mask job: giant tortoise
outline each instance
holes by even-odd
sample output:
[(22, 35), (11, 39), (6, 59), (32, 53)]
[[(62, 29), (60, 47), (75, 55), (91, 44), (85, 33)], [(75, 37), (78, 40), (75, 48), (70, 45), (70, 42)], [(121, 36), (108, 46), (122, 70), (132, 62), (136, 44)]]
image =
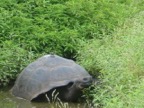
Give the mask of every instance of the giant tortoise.
[(48, 98), (52, 98), (51, 94), (55, 89), (58, 93), (57, 97), (63, 101), (77, 101), (78, 97), (80, 97), (82, 93), (82, 90), (90, 85), (92, 81), (92, 77), (89, 74), (84, 68), (77, 64), (72, 60), (67, 59), (59, 56), (57, 55), (53, 55), (49, 54), (51, 55), (46, 55), (38, 59), (30, 64), (21, 72), (16, 81), (15, 84), (11, 90), (12, 94), (17, 97), (18, 97), (31, 101), (36, 100), (41, 97), (46, 95)]

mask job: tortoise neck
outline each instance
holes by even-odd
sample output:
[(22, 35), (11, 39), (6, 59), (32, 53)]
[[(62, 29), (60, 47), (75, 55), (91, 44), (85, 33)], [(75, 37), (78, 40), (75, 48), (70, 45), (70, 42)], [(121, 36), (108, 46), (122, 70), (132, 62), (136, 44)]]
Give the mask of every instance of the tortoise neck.
[[(73, 85), (73, 86), (67, 89), (67, 93), (65, 93), (65, 97), (67, 100), (72, 101), (77, 101), (78, 97), (80, 97), (82, 93), (82, 92), (78, 87), (77, 89), (76, 85)], [(71, 100), (69, 100), (69, 99), (70, 99)]]

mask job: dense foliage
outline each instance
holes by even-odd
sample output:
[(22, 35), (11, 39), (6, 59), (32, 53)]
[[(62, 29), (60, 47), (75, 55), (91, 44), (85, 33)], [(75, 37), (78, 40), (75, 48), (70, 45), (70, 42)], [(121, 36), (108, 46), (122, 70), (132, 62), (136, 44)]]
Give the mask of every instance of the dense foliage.
[(1, 48), (0, 53), (1, 57), (0, 58), (0, 86), (5, 85), (7, 85), (11, 80), (15, 80), (17, 76), (27, 64), (31, 62), (37, 55), (35, 53), (35, 55), (31, 52), (29, 52), (19, 47), (18, 46), (11, 43), (6, 42), (4, 43), (3, 44), (3, 48)]
[(140, 12), (142, 13), (137, 14), (132, 18), (127, 20), (122, 27), (120, 27), (111, 35), (114, 36), (110, 39), (108, 35), (104, 40), (99, 40), (99, 41), (95, 39), (86, 44), (80, 54), (81, 64), (86, 67), (89, 71), (95, 73), (98, 69), (100, 74), (98, 77), (100, 80), (100, 85), (96, 85), (94, 90), (90, 93), (94, 98), (93, 102), (94, 102), (96, 107), (111, 108), (143, 108), (144, 106), (144, 43), (143, 45), (144, 37), (144, 11)]
[[(139, 15), (131, 20), (127, 20), (131, 17), (136, 13), (144, 9), (143, 3), (144, 4), (143, 0), (1, 0), (0, 5), (0, 75), (0, 86), (9, 84), (13, 80), (14, 80), (24, 67), (37, 58), (44, 54), (53, 53), (69, 58), (76, 60), (81, 64), (92, 74), (97, 76), (98, 74), (101, 80), (102, 86), (96, 86), (92, 92), (92, 96), (94, 99), (95, 106), (102, 106), (107, 108), (116, 107), (127, 107), (132, 108), (137, 107), (142, 108), (143, 104), (138, 105), (137, 103), (142, 103), (141, 101), (144, 93), (142, 93), (143, 89), (142, 85), (144, 84), (141, 76), (143, 76), (143, 45), (141, 40), (143, 40), (143, 22), (143, 14)], [(140, 16), (140, 20), (134, 20), (139, 18)], [(124, 23), (126, 19), (128, 22)], [(141, 99), (137, 99), (138, 96)], [(130, 91), (128, 90), (133, 89)]]
[[(136, 9), (131, 6), (129, 2), (116, 2), (113, 0), (108, 1), (106, 0), (78, 0), (80, 1), (74, 0), (2, 0), (0, 3), (0, 52), (2, 56), (0, 58), (1, 62), (0, 66), (1, 68), (0, 73), (0, 79), (1, 85), (6, 84), (10, 81), (10, 79), (15, 77), (26, 65), (32, 61), (32, 59), (27, 58), (32, 52), (34, 56), (53, 52), (54, 53), (68, 58), (75, 59), (77, 53), (83, 42), (83, 41), (88, 40), (94, 38), (100, 39), (104, 37), (103, 33), (104, 34), (109, 34), (113, 31), (114, 27), (122, 22), (136, 10)], [(17, 64), (19, 60), (21, 57), (21, 64)], [(6, 70), (5, 67), (12, 67)], [(5, 45), (10, 44), (8, 47)]]

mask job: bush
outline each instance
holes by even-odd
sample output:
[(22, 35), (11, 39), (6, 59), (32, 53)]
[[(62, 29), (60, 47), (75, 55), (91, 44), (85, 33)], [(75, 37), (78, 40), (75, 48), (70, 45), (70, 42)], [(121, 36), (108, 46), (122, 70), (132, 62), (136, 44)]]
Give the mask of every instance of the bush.
[(17, 75), (21, 72), (23, 68), (29, 64), (31, 62), (32, 62), (36, 55), (35, 55), (31, 52), (29, 52), (21, 48), (9, 41), (8, 41), (4, 43), (3, 44), (3, 48), (0, 49), (0, 56), (1, 54), (0, 61), (0, 86), (3, 86), (8, 84), (12, 80), (16, 79)]
[[(2, 0), (0, 3), (0, 45), (1, 55), (0, 59), (1, 65), (10, 66), (8, 69), (5, 67), (0, 68), (2, 69), (1, 78), (6, 81), (0, 81), (3, 82), (9, 82), (10, 78), (15, 78), (18, 73), (27, 63), (29, 55), (32, 54), (33, 58), (38, 55), (50, 53), (52, 52), (59, 55), (76, 60), (77, 53), (85, 43), (85, 41), (95, 38), (100, 39), (105, 38), (105, 34), (111, 34), (116, 26), (122, 24), (123, 21), (137, 11), (141, 6), (142, 3), (139, 1), (132, 0), (134, 2), (129, 2), (130, 0), (122, 1), (124, 0), (78, 0), (35, 0)], [(17, 57), (19, 57), (22, 66), (19, 67), (17, 63), (19, 61)], [(136, 4), (140, 4), (138, 9), (134, 7)], [(9, 42), (12, 43), (9, 46)]]
[(143, 100), (144, 94), (143, 95), (144, 87), (144, 66), (144, 48), (143, 50), (144, 44), (143, 45), (144, 35), (144, 12), (135, 15), (135, 17), (130, 19), (125, 22), (123, 26), (117, 29), (113, 34), (113, 38), (109, 38), (109, 36), (103, 40), (99, 40), (95, 39), (85, 45), (80, 54), (80, 63), (84, 66), (93, 74), (99, 70), (99, 74), (101, 74), (97, 77), (101, 79), (101, 83), (100, 85), (96, 85), (95, 88), (92, 93), (94, 98), (93, 102), (94, 102), (95, 106), (100, 106), (104, 108), (143, 108), (144, 106)]
[(0, 4), (0, 41), (11, 40), (19, 46), (29, 51), (33, 51), (36, 53), (43, 53), (43, 52), (47, 53), (54, 52), (60, 55), (64, 56), (68, 58), (75, 58), (81, 40), (86, 39), (99, 38), (103, 38), (104, 34), (108, 34), (112, 32), (114, 28), (132, 13), (135, 9), (130, 4), (115, 2), (113, 0), (109, 1), (105, 0), (101, 1), (101, 0), (96, 1), (92, 0), (51, 0), (47, 1), (39, 0), (3, 0)]

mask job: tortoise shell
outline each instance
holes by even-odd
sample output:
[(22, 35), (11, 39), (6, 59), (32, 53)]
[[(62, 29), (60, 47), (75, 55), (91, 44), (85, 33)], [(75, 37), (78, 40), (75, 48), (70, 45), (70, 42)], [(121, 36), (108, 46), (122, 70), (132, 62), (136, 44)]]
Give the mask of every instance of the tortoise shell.
[(46, 55), (42, 57), (33, 62), (26, 67), (19, 75), (12, 89), (12, 94), (17, 97), (23, 98), (31, 101), (31, 100), (35, 98), (39, 95), (47, 92), (54, 88), (63, 86), (67, 85), (71, 82), (74, 82), (79, 80), (83, 81), (83, 79), (88, 78), (92, 79), (91, 78), (91, 77), (87, 71), (84, 68), (77, 64), (72, 60), (67, 59), (56, 55)]

